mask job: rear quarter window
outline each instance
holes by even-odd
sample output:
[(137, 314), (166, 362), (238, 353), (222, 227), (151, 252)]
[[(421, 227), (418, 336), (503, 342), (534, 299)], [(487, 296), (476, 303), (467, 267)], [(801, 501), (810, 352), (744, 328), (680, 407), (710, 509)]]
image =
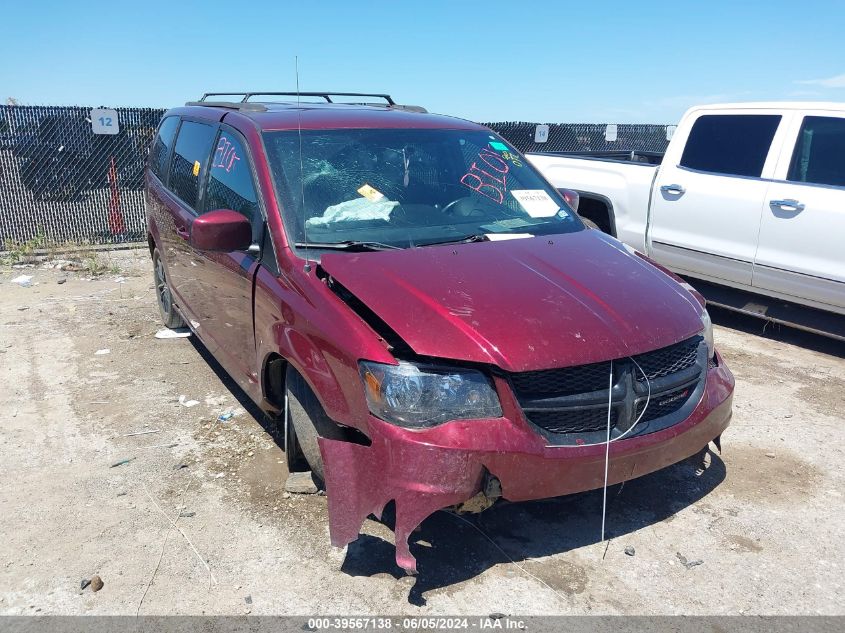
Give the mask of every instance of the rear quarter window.
[(215, 126), (191, 121), (184, 121), (180, 126), (170, 167), (168, 186), (172, 192), (188, 205), (196, 209), (198, 200), (199, 184), (206, 168), (210, 154), (211, 148), (217, 131)]
[(793, 154), (787, 179), (796, 182), (845, 187), (845, 118), (808, 116), (804, 119)]
[(774, 136), (781, 119), (781, 115), (703, 115), (696, 120), (689, 135), (680, 163), (682, 167), (720, 174), (751, 177), (760, 177)]

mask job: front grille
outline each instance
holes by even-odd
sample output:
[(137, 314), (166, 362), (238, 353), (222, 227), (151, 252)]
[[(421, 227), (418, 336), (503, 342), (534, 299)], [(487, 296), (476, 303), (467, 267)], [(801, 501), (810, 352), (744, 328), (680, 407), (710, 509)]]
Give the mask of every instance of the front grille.
[[(607, 429), (607, 409), (595, 408), (583, 410), (568, 410), (532, 411), (527, 414), (532, 423), (552, 433), (560, 434), (594, 432)], [(614, 409), (611, 412), (611, 428), (617, 425), (618, 418), (618, 410)]]
[[(632, 357), (649, 379), (654, 380), (687, 369), (696, 363), (698, 348), (700, 337), (695, 337), (674, 345), (651, 352)], [(637, 380), (644, 381), (642, 374), (638, 370), (637, 375)]]
[[(514, 373), (509, 376), (515, 394), (528, 420), (557, 444), (604, 441), (607, 427), (608, 405), (611, 410), (611, 436), (658, 430), (679, 421), (685, 407), (703, 384), (701, 377), (706, 374), (707, 361), (702, 336), (696, 336), (673, 345), (632, 357), (614, 360), (612, 381), (610, 361), (572, 367)], [(633, 432), (628, 429), (638, 420), (640, 425)]]
[(517, 394), (534, 397), (556, 395), (567, 395), (597, 391), (607, 388), (610, 368), (610, 361), (580, 366), (556, 369), (524, 372), (512, 374), (511, 379)]
[[(641, 422), (647, 422), (674, 413), (682, 408), (687, 401), (692, 391), (692, 387), (684, 387), (644, 400), (640, 400), (637, 404), (635, 411), (635, 419), (640, 419)], [(648, 405), (644, 415), (642, 414), (648, 401)]]

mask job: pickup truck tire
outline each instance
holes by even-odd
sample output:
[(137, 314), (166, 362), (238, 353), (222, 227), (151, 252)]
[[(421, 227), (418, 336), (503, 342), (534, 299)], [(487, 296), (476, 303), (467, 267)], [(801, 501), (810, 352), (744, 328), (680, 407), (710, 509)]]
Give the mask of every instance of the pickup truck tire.
[[(324, 482), (324, 467), (318, 443), (318, 437), (341, 440), (345, 439), (342, 429), (328, 417), (309, 385), (296, 370), (288, 366), (286, 374), (287, 417), (286, 424), (293, 428), (295, 441), (298, 445), (314, 476)], [(291, 459), (296, 459), (292, 454)]]
[(182, 317), (176, 309), (173, 302), (172, 292), (170, 290), (164, 266), (157, 248), (154, 247), (152, 256), (154, 271), (154, 278), (157, 302), (163, 323), (167, 327), (171, 329), (184, 327), (185, 323)]

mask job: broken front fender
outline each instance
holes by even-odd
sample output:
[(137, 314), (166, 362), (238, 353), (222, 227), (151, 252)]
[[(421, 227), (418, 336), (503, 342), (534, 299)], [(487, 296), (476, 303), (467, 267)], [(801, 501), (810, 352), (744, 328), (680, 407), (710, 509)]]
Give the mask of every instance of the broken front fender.
[[(599, 488), (604, 482), (605, 446), (546, 446), (542, 438), (533, 432), (522, 415), (514, 411), (510, 397), (503, 397), (503, 410), (514, 413), (510, 417), (455, 421), (422, 431), (411, 431), (369, 416), (371, 446), (319, 438), (328, 496), (331, 543), (340, 548), (357, 539), (363, 521), (371, 514), (380, 517), (385, 506), (393, 499), (396, 509), (395, 536), (397, 565), (415, 574), (416, 562), (409, 550), (408, 538), (416, 527), (434, 511), (465, 502), (480, 491), (486, 470), (500, 481), (503, 499), (514, 501), (548, 498)], [(733, 377), (724, 365), (710, 370), (702, 399), (689, 417), (681, 423), (650, 434), (612, 442), (609, 449), (608, 484), (614, 484), (661, 469), (694, 455), (725, 430), (730, 421)]]

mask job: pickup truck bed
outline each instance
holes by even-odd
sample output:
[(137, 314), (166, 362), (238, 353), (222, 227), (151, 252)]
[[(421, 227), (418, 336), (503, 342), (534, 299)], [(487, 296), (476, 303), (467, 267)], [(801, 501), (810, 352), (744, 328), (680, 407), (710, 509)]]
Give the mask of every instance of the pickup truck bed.
[[(624, 151), (585, 155), (533, 153), (527, 156), (555, 187), (576, 190), (581, 196), (580, 214), (604, 230), (675, 272), (698, 281), (701, 286), (753, 293), (755, 305), (766, 307), (749, 311), (773, 320), (788, 322), (835, 336), (843, 335), (836, 325), (822, 327), (821, 320), (841, 321), (845, 311), (845, 252), (840, 244), (845, 231), (845, 125), (845, 103), (763, 103), (704, 106), (689, 109), (677, 128), (664, 155)], [(721, 301), (725, 305), (745, 312), (738, 301)], [(783, 311), (777, 307), (789, 304), (806, 308)], [(819, 320), (819, 311), (830, 318)]]

